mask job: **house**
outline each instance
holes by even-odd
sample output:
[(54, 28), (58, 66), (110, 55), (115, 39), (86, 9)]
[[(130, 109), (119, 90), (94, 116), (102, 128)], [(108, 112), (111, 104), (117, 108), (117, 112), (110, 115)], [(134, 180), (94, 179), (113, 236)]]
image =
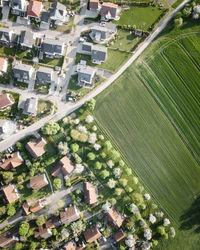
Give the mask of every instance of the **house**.
[(16, 46), (19, 42), (19, 35), (14, 33), (14, 31), (10, 29), (6, 28), (0, 27), (0, 46), (12, 47)]
[(38, 98), (34, 97), (30, 97), (32, 98), (27, 98), (25, 102), (24, 101), (23, 114), (32, 116), (36, 116), (37, 115), (38, 103)]
[(55, 22), (53, 23), (56, 25), (62, 25), (66, 20), (66, 14), (67, 14), (66, 10), (66, 6), (58, 2), (56, 2), (51, 4), (51, 8), (49, 9), (50, 15), (50, 20)]
[(0, 235), (0, 247), (3, 249), (12, 248), (17, 241), (19, 241), (18, 234), (18, 228), (16, 227), (14, 227), (10, 229)]
[(40, 174), (42, 175), (35, 176), (30, 179), (30, 188), (38, 190), (39, 189), (40, 189), (45, 186), (48, 185), (48, 181), (45, 174)]
[(23, 163), (23, 159), (20, 154), (18, 150), (17, 152), (15, 152), (11, 154), (7, 154), (4, 159), (1, 159), (0, 162), (0, 168), (6, 170), (10, 170), (19, 166)]
[(7, 93), (3, 94), (0, 96), (0, 110), (6, 109), (7, 108), (13, 104), (14, 104), (15, 101), (12, 95)]
[(42, 238), (45, 239), (50, 238), (48, 237), (52, 236), (52, 234), (51, 229), (47, 228), (43, 226), (39, 226), (38, 229), (39, 230), (35, 232), (34, 237), (38, 239)]
[(7, 186), (2, 188), (2, 190), (8, 202), (8, 203), (12, 203), (16, 201), (20, 198), (18, 191), (15, 185), (14, 184), (10, 184)]
[(106, 213), (106, 215), (107, 219), (113, 227), (119, 227), (117, 228), (121, 227), (122, 224), (124, 220), (119, 212), (113, 207)]
[(85, 244), (83, 242), (79, 241), (75, 243), (75, 242), (76, 241), (72, 240), (68, 242), (64, 245), (63, 250), (81, 250), (85, 249)]
[(41, 46), (41, 50), (47, 57), (51, 57), (51, 58), (55, 57), (59, 57), (64, 55), (64, 51), (65, 47), (64, 41), (54, 39), (50, 38), (45, 38), (42, 43)]
[(30, 49), (32, 48), (35, 42), (34, 36), (32, 32), (27, 30), (25, 31), (26, 30), (22, 31), (21, 32), (20, 41), (20, 45), (23, 50)]
[(55, 216), (51, 217), (51, 218), (47, 220), (45, 224), (46, 228), (52, 229), (55, 228), (60, 225), (59, 219), (56, 217)]
[(45, 199), (41, 199), (36, 202), (33, 206), (29, 206), (27, 202), (25, 202), (22, 206), (23, 209), (26, 215), (30, 214), (31, 212), (34, 213), (38, 212), (39, 211), (45, 207), (46, 203), (46, 199), (44, 198)]
[(121, 230), (119, 231), (114, 234), (114, 238), (116, 242), (118, 242), (122, 240), (126, 237), (126, 234), (122, 231), (124, 230)]
[(4, 58), (0, 58), (0, 74), (3, 74), (7, 72), (8, 63), (7, 59)]
[(96, 43), (107, 43), (110, 39), (114, 38), (113, 37), (117, 32), (117, 28), (115, 24), (110, 22), (106, 22), (104, 26), (98, 25), (95, 24), (95, 25), (91, 27), (91, 32), (89, 34), (90, 38)]
[(93, 46), (93, 44), (88, 42), (83, 42), (81, 46), (82, 48), (81, 47), (82, 51), (80, 52), (83, 52), (85, 54), (91, 55)]
[(26, 13), (27, 9), (28, 2), (25, 0), (10, 0), (9, 5), (11, 8), (12, 14), (22, 16), (20, 17), (24, 17)]
[(48, 30), (50, 26), (50, 13), (47, 11), (43, 11), (41, 15), (41, 19), (40, 28), (43, 29)]
[(32, 66), (18, 62), (15, 62), (14, 64), (13, 62), (12, 69), (13, 76), (17, 81), (22, 82), (29, 83), (30, 81), (34, 81), (35, 79), (35, 70)]
[(99, 231), (97, 227), (95, 226), (92, 227), (88, 229), (84, 232), (84, 235), (86, 242), (91, 243), (95, 241), (101, 237), (102, 235)]
[(99, 8), (99, 0), (90, 0), (89, 5), (90, 10), (98, 10)]
[(36, 81), (41, 84), (46, 84), (54, 82), (55, 84), (56, 79), (55, 75), (56, 77), (56, 75), (53, 69), (51, 68), (40, 66), (36, 74)]
[(93, 63), (96, 64), (100, 64), (106, 61), (107, 57), (107, 48), (103, 46), (99, 46), (95, 45), (96, 46), (93, 46), (91, 58)]
[(70, 224), (70, 223), (75, 221), (79, 219), (80, 217), (79, 213), (80, 213), (77, 207), (74, 205), (75, 206), (71, 206), (67, 208), (65, 208), (65, 211), (61, 212), (60, 213), (60, 219), (62, 223), (66, 224)]
[(66, 180), (73, 172), (74, 171), (74, 167), (72, 163), (68, 157), (66, 156), (63, 157), (63, 158), (59, 160), (59, 161), (56, 165), (51, 171), (51, 175), (55, 177), (61, 172)]
[(94, 206), (92, 207), (96, 206), (98, 199), (97, 187), (93, 185), (93, 184), (89, 182), (85, 182), (83, 186), (84, 190), (84, 196), (85, 202), (89, 205)]
[(28, 150), (32, 157), (36, 159), (41, 156), (45, 153), (45, 149), (44, 148), (46, 144), (46, 142), (43, 138), (39, 138), (41, 139), (32, 140), (27, 143), (25, 147)]
[(96, 71), (96, 69), (86, 65), (79, 64), (77, 65), (78, 79), (78, 85), (81, 86), (87, 86), (87, 85), (91, 86), (93, 85), (93, 81)]
[(27, 16), (29, 19), (33, 18), (38, 22), (40, 22), (41, 19), (40, 18), (43, 7), (43, 6), (42, 2), (37, 1), (33, 0), (31, 0), (29, 3), (27, 12)]
[(108, 20), (112, 19), (116, 19), (117, 17), (117, 13), (118, 5), (110, 2), (104, 2), (101, 7), (100, 13), (101, 17), (102, 18)]
[(29, 215), (31, 213), (30, 208), (30, 207), (26, 201), (22, 206), (23, 209), (26, 215)]

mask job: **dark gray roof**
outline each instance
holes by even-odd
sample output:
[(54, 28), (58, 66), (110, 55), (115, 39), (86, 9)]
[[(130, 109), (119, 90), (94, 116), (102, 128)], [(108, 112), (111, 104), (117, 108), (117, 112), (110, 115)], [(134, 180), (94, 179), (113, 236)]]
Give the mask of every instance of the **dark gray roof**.
[(24, 0), (10, 0), (10, 7), (12, 8), (16, 8), (20, 10), (22, 9), (22, 1)]
[(41, 49), (41, 51), (45, 53), (45, 52), (48, 53), (54, 54), (55, 53), (61, 54), (63, 45), (64, 45), (64, 42), (63, 41), (47, 38), (42, 42)]
[(49, 22), (50, 14), (49, 12), (45, 11), (43, 11), (41, 17), (41, 21), (47, 23)]
[(82, 50), (84, 51), (91, 52), (92, 50), (93, 43), (92, 45), (92, 43), (84, 42), (82, 45)]
[(25, 44), (25, 46), (30, 47), (32, 47), (34, 45), (34, 41), (33, 34), (31, 31), (22, 31), (21, 33), (20, 40), (20, 44)]
[(54, 72), (53, 69), (45, 67), (40, 66), (37, 72), (36, 76), (38, 81), (41, 81), (48, 82), (52, 80), (53, 72)]
[(11, 30), (4, 28), (0, 28), (0, 41), (5, 42), (16, 44), (18, 43), (19, 36), (18, 35), (13, 33), (12, 30)]
[(92, 79), (92, 78), (94, 75), (96, 71), (96, 69), (86, 65), (78, 65), (78, 81), (80, 82), (84, 82), (91, 83)]
[(19, 78), (23, 79), (30, 80), (30, 77), (33, 75), (30, 73), (34, 72), (34, 68), (32, 66), (25, 64), (23, 64), (19, 62), (14, 62), (12, 68), (13, 74), (15, 78)]
[(36, 98), (32, 97), (27, 99), (26, 100), (24, 104), (24, 113), (34, 115), (34, 116), (38, 114), (37, 113), (38, 99)]
[(100, 46), (94, 45), (92, 51), (92, 60), (104, 61), (106, 60), (107, 52), (107, 48), (103, 46)]
[(50, 14), (51, 18), (52, 16), (63, 17), (64, 13), (66, 9), (66, 6), (58, 2), (56, 2), (52, 4), (50, 10), (49, 8)]

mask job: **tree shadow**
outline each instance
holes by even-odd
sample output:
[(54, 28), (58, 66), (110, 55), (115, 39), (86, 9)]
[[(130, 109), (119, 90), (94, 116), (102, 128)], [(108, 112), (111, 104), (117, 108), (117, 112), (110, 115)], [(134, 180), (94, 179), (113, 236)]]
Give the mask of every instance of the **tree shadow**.
[(195, 227), (194, 232), (199, 233), (200, 233), (200, 196), (198, 196), (194, 201), (189, 209), (182, 215), (180, 219), (181, 223), (180, 230), (188, 230), (193, 228), (194, 227)]

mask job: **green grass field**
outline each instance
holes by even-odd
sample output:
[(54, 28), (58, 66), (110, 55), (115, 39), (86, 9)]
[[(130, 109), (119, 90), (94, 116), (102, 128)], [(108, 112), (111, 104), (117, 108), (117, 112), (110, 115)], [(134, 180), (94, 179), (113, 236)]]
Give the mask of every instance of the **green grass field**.
[(162, 9), (161, 11), (159, 8), (150, 6), (146, 7), (140, 6), (133, 6), (128, 10), (124, 11), (120, 16), (120, 17), (119, 21), (115, 21), (113, 22), (119, 25), (136, 25), (136, 27), (137, 29), (148, 30), (148, 29), (156, 20), (162, 13), (164, 10)]
[(171, 240), (162, 242), (156, 249), (165, 250), (193, 250), (199, 249), (200, 215), (199, 216), (200, 202), (198, 198), (200, 193), (200, 168), (198, 164), (200, 143), (198, 142), (200, 125), (199, 122), (199, 84), (200, 74), (199, 55), (200, 51), (199, 38), (199, 33), (194, 33), (198, 30), (197, 25), (184, 24), (180, 31), (174, 31), (168, 28), (163, 33), (160, 40), (157, 39), (154, 43), (137, 62), (130, 67), (113, 85), (97, 97), (97, 104), (95, 110), (95, 115), (101, 126), (105, 131), (114, 141), (142, 182), (169, 217), (175, 223), (177, 230), (177, 237)]

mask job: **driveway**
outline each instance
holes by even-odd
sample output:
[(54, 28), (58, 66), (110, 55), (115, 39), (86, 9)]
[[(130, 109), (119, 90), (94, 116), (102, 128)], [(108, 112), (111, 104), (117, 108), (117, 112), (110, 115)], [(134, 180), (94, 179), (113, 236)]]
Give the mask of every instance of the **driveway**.
[(9, 17), (10, 7), (9, 6), (4, 4), (3, 8), (2, 9), (3, 16), (2, 17), (2, 21), (7, 21)]

